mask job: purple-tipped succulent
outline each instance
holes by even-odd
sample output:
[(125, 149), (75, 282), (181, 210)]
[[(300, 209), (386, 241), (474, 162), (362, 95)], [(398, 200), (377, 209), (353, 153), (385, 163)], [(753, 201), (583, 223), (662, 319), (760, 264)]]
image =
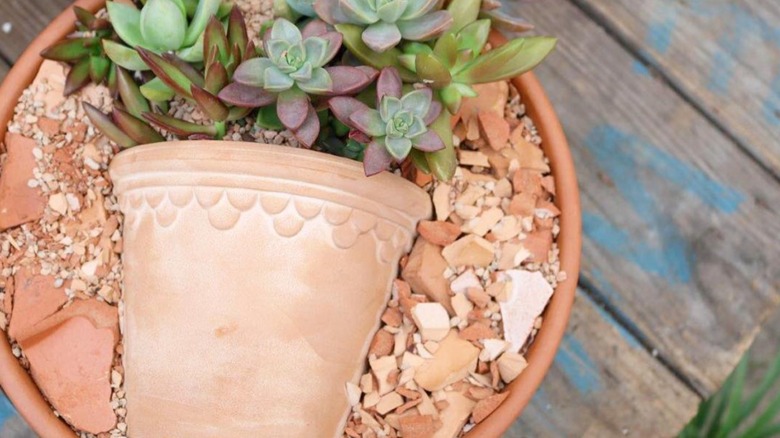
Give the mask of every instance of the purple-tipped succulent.
[(442, 0), (315, 0), (314, 9), (320, 18), (331, 24), (352, 24), (363, 27), (362, 41), (375, 52), (383, 52), (398, 45), (402, 39), (413, 41), (425, 41), (433, 38), (445, 31), (453, 23), (449, 11), (441, 10)]
[(368, 143), (364, 158), (364, 168), (366, 175), (372, 175), (383, 171), (394, 161), (400, 163), (410, 154), (413, 148), (425, 152), (434, 152), (445, 148), (445, 144), (436, 132), (428, 127), (439, 117), (442, 110), (441, 104), (433, 99), (433, 91), (429, 88), (419, 88), (402, 95), (402, 81), (396, 69), (387, 67), (381, 71), (377, 84), (377, 109), (373, 109), (356, 99), (349, 97), (335, 97), (329, 100), (329, 106), (334, 115), (343, 123), (354, 130), (349, 137)]
[(292, 23), (284, 19), (277, 19), (265, 36), (263, 43), (266, 56), (247, 60), (238, 67), (233, 78), (235, 82), (222, 89), (218, 96), (221, 100), (238, 107), (255, 108), (276, 104), (277, 115), (282, 124), (293, 133), (304, 146), (311, 147), (317, 138), (320, 130), (320, 123), (310, 96), (337, 96), (357, 93), (373, 81), (378, 72), (369, 67), (334, 66), (325, 67), (336, 55), (341, 46), (342, 38), (339, 33), (328, 30), (325, 23), (316, 20), (311, 22), (301, 31)]

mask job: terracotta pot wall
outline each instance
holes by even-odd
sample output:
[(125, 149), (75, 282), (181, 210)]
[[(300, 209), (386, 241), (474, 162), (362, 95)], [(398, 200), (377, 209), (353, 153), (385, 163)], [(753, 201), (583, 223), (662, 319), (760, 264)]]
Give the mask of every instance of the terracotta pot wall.
[[(562, 270), (568, 273), (568, 279), (559, 285), (545, 313), (545, 320), (528, 355), (529, 367), (510, 385), (511, 394), (499, 408), (467, 436), (475, 438), (488, 438), (500, 436), (528, 404), (550, 366), (566, 327), (575, 293), (580, 260), (581, 228), (579, 197), (574, 167), (564, 134), (556, 115), (540, 84), (531, 72), (513, 80), (524, 98), (527, 111), (534, 121), (543, 139), (543, 148), (551, 163), (552, 171), (556, 179), (557, 206), (561, 209), (561, 231), (558, 240)], [(0, 333), (0, 385), (22, 415), (36, 432), (44, 438), (74, 436), (68, 427), (54, 415), (32, 380), (12, 355), (5, 333)], [(0, 87), (0, 96), (6, 97), (0, 105), (0, 138), (4, 137), (7, 122), (11, 118), (16, 101), (35, 75), (42, 59), (37, 55), (42, 49), (59, 40), (72, 31), (75, 17), (69, 8), (56, 19), (36, 39), (18, 60)], [(75, 3), (94, 12), (104, 4), (104, 0), (80, 0)]]

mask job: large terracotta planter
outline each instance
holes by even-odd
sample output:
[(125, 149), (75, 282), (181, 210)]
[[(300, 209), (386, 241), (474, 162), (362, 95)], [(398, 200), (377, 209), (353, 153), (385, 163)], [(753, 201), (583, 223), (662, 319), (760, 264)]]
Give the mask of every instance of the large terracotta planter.
[[(528, 404), (550, 366), (566, 327), (576, 287), (581, 245), (580, 208), (575, 172), (566, 140), (554, 111), (541, 86), (533, 74), (529, 73), (515, 79), (514, 83), (522, 95), (528, 113), (533, 119), (543, 139), (543, 148), (551, 163), (552, 172), (556, 181), (556, 203), (561, 210), (561, 230), (557, 241), (560, 248), (561, 269), (568, 273), (568, 279), (559, 284), (545, 313), (544, 323), (527, 356), (529, 366), (509, 387), (510, 395), (498, 409), (468, 434), (469, 438), (493, 438), (501, 435)], [(4, 332), (0, 332), (0, 385), (25, 419), (39, 435), (45, 438), (75, 436), (71, 430), (54, 415), (32, 380), (13, 357)], [(24, 89), (33, 79), (42, 60), (38, 55), (41, 50), (73, 31), (75, 17), (69, 8), (40, 34), (17, 62), (0, 87), (0, 96), (5, 97), (0, 104), (0, 137), (5, 136), (5, 129), (16, 102)], [(222, 314), (215, 310), (232, 303), (227, 300), (212, 299), (207, 318), (191, 321), (192, 327), (206, 333), (205, 327), (210, 323), (212, 339), (236, 337), (241, 328), (224, 324), (225, 320), (208, 320)], [(291, 364), (278, 361), (278, 355), (290, 353), (282, 348), (267, 352), (271, 357), (255, 368), (243, 371), (249, 374), (283, 368)], [(169, 351), (158, 353), (156, 360), (166, 362), (169, 372), (181, 374), (189, 372), (186, 367), (191, 365)], [(213, 297), (226, 298), (234, 289), (187, 290), (187, 295), (208, 294)], [(301, 421), (318, 422), (317, 411), (307, 409), (296, 413)], [(94, 11), (103, 6), (105, 0), (80, 0), (75, 3)], [(281, 314), (270, 312), (269, 305), (261, 300), (254, 309), (246, 306), (245, 312), (269, 312), (277, 319)], [(240, 340), (250, 346), (259, 332), (242, 332)], [(129, 416), (144, 415), (144, 406), (133, 406)], [(318, 309), (303, 309), (312, 318), (322, 318)], [(201, 213), (202, 223), (213, 226), (204, 208)], [(237, 256), (231, 254), (220, 262), (228, 267)], [(187, 208), (203, 208), (194, 196)], [(166, 221), (164, 209), (158, 214), (155, 210), (155, 221)], [(153, 196), (150, 201), (144, 197), (142, 203), (146, 209), (157, 201)], [(214, 241), (209, 250), (222, 251), (220, 241)], [(214, 399), (211, 406), (214, 411), (220, 410), (220, 399)], [(138, 156), (155, 153), (152, 146), (140, 152)], [(218, 389), (229, 395), (235, 388), (226, 386)], [(135, 425), (131, 423), (131, 434), (141, 436)], [(328, 315), (337, 322), (346, 314)], [(203, 254), (187, 254), (193, 262)], [(132, 330), (131, 318), (127, 319), (125, 329)], [(278, 401), (272, 408), (282, 409), (286, 408)], [(139, 228), (144, 221), (139, 214), (137, 219)], [(134, 379), (128, 374), (128, 389)], [(163, 197), (157, 207), (170, 200)], [(202, 272), (200, 276), (216, 273), (216, 269), (212, 272)], [(161, 430), (151, 436), (165, 436)], [(132, 306), (132, 297), (128, 294), (128, 305)], [(128, 354), (127, 361), (138, 359)], [(340, 281), (355, 272), (348, 272)], [(186, 354), (193, 354), (182, 345)], [(262, 208), (259, 193), (257, 203)], [(265, 290), (258, 284), (257, 290)], [(241, 248), (243, 254), (247, 248)]]
[(431, 215), (430, 196), (412, 183), (389, 173), (367, 178), (358, 162), (310, 151), (256, 143), (206, 142), (171, 142), (144, 146), (121, 152), (112, 162), (110, 171), (124, 216), (124, 366), (129, 428), (135, 436), (240, 437), (337, 437), (350, 410), (344, 386), (348, 380), (358, 384), (370, 342), (386, 304), (401, 255), (411, 248), (417, 221)]

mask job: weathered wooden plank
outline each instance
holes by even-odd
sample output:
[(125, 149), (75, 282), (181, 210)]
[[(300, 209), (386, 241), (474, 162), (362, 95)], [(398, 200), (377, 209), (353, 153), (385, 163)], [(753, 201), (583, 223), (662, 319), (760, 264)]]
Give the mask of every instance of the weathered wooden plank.
[(666, 369), (629, 334), (584, 293), (578, 291), (568, 331), (564, 338), (552, 368), (530, 406), (506, 434), (506, 438), (535, 437), (577, 437), (581, 436), (608, 437), (625, 435), (642, 437), (659, 436), (674, 436), (696, 412), (700, 398)]
[(0, 60), (0, 81), (2, 81), (5, 77), (10, 67), (2, 60)]
[(701, 107), (758, 158), (780, 176), (780, 72), (780, 6), (776, 0), (702, 0), (680, 1), (652, 0), (639, 2), (632, 0), (605, 1), (593, 0), (573, 0), (604, 20), (604, 25), (626, 40), (628, 44), (640, 49), (652, 65), (660, 69), (691, 99)]
[(72, 0), (1, 0), (0, 5), (0, 23), (11, 23), (11, 29), (8, 33), (0, 32), (0, 52), (7, 60), (16, 60), (30, 42), (50, 21), (71, 4)]
[(536, 24), (540, 33), (556, 35), (561, 40), (557, 51), (537, 70), (559, 113), (571, 143), (580, 178), (584, 216), (583, 281), (599, 293), (628, 320), (663, 356), (704, 394), (717, 388), (749, 345), (762, 319), (779, 303), (780, 247), (771, 244), (780, 231), (780, 185), (665, 83), (635, 70), (636, 59), (571, 2), (506, 3)]

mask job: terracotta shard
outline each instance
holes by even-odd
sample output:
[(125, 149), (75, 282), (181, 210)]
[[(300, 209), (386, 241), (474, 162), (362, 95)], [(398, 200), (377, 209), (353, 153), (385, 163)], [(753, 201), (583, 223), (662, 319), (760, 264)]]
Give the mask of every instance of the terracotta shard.
[(509, 392), (505, 392), (503, 393), (497, 394), (486, 398), (478, 402), (474, 408), (472, 415), (472, 418), (475, 423), (480, 423), (498, 407), (506, 398), (509, 394)]
[(460, 234), (460, 227), (450, 222), (438, 221), (421, 221), (418, 225), (417, 230), (422, 237), (431, 243), (441, 246), (446, 246), (455, 241)]
[(0, 231), (32, 221), (39, 219), (43, 214), (46, 203), (46, 199), (37, 188), (32, 188), (27, 184), (33, 177), (33, 169), (37, 167), (36, 161), (32, 151), (36, 144), (35, 140), (13, 133), (8, 133), (5, 141), (8, 157), (0, 173)]
[(476, 402), (472, 400), (460, 392), (454, 391), (446, 391), (444, 401), (446, 401), (447, 406), (440, 415), (440, 420), (442, 425), (431, 438), (453, 438), (457, 437), (471, 414)]
[(504, 339), (512, 345), (510, 351), (517, 352), (525, 343), (533, 328), (536, 317), (542, 313), (553, 293), (553, 289), (540, 272), (532, 272), (521, 270), (511, 270), (505, 272), (506, 280), (510, 280), (512, 289), (507, 300), (499, 303), (504, 327)]
[(503, 116), (492, 112), (480, 112), (478, 116), (482, 134), (487, 141), (491, 148), (497, 151), (507, 146), (510, 133), (510, 128)]
[(552, 231), (549, 229), (538, 230), (527, 235), (525, 239), (521, 241), (522, 245), (531, 253), (530, 260), (533, 262), (542, 263), (547, 261), (550, 249), (551, 249), (553, 241)]
[(469, 341), (475, 341), (479, 340), (497, 338), (496, 334), (490, 327), (483, 323), (475, 322), (460, 332), (459, 335), (462, 339)]
[(526, 169), (532, 169), (546, 173), (550, 171), (549, 165), (544, 161), (544, 154), (541, 148), (525, 139), (522, 134), (523, 125), (520, 125), (511, 132), (510, 137), (510, 141), (520, 157), (520, 167)]
[(67, 297), (63, 289), (54, 287), (55, 277), (35, 274), (31, 268), (22, 268), (14, 275), (14, 297), (9, 329), (9, 337), (18, 340), (22, 340), (33, 334), (32, 330), (34, 326), (56, 312), (67, 301)]
[(439, 390), (466, 377), (470, 371), (474, 370), (480, 350), (469, 342), (459, 338), (455, 330), (451, 330), (447, 336), (440, 344), (433, 358), (423, 363), (417, 370), (414, 379), (419, 386), (429, 391)]
[(417, 326), (424, 341), (430, 340), (435, 341), (439, 341), (444, 338), (448, 334), (450, 326), (449, 321), (449, 316), (445, 308), (439, 303), (422, 303), (415, 306), (412, 310), (412, 316), (416, 326)]
[(403, 438), (430, 438), (436, 431), (432, 415), (410, 415), (399, 418), (400, 428)]
[(402, 277), (409, 285), (414, 292), (426, 295), (430, 299), (442, 304), (450, 314), (454, 314), (451, 304), (448, 281), (444, 276), (444, 272), (447, 268), (447, 263), (442, 256), (440, 247), (429, 242), (424, 239), (418, 239), (413, 248), (407, 263), (402, 272)]
[(443, 249), (442, 254), (449, 265), (454, 267), (467, 266), (486, 267), (492, 262), (494, 254), (494, 249), (492, 244), (483, 238), (475, 235), (467, 235), (448, 246)]
[(394, 348), (394, 335), (385, 330), (380, 329), (375, 335), (370, 345), (369, 354), (374, 354), (378, 356), (383, 356), (391, 354)]

